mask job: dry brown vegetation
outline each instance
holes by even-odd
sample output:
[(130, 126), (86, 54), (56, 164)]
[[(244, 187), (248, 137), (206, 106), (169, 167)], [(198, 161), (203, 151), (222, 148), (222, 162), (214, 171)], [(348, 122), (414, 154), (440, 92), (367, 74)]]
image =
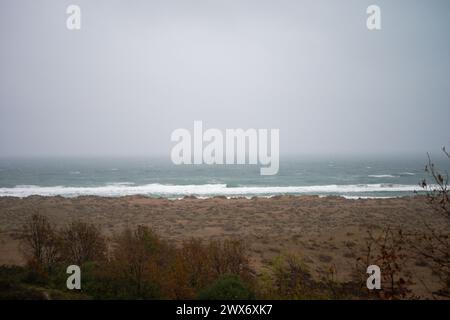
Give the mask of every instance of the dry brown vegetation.
[(74, 221), (62, 228), (58, 233), (58, 237), (60, 249), (59, 250), (61, 260), (66, 262), (75, 264), (80, 266), (87, 262), (95, 260), (100, 261), (106, 259), (106, 242), (99, 228), (95, 225), (79, 221)]
[(380, 299), (409, 299), (416, 298), (411, 291), (410, 286), (414, 284), (412, 274), (407, 268), (409, 258), (408, 251), (409, 247), (408, 240), (403, 233), (401, 229), (393, 230), (388, 227), (375, 236), (372, 232), (368, 232), (369, 237), (366, 241), (366, 250), (364, 255), (356, 258), (355, 278), (361, 283), (361, 287), (366, 286), (366, 277), (361, 277), (369, 265), (376, 265), (380, 267), (381, 273), (381, 281), (383, 285), (381, 290), (376, 290), (368, 291), (369, 294)]
[[(434, 272), (440, 278), (440, 286), (439, 290), (433, 293), (433, 297), (444, 298), (450, 298), (450, 211), (449, 178), (448, 173), (442, 173), (435, 166), (428, 155), (428, 163), (425, 169), (428, 173), (431, 180), (431, 184), (424, 179), (421, 184), (427, 193), (427, 201), (431, 209), (430, 215), (440, 215), (444, 217), (444, 221), (442, 225), (438, 226), (431, 225), (426, 222), (423, 223), (424, 231), (418, 234), (414, 240), (413, 247), (423, 258), (429, 261)], [(450, 155), (443, 146), (442, 151), (449, 161)]]
[[(245, 245), (240, 241), (235, 240), (211, 241), (207, 243), (198, 239), (192, 239), (177, 247), (160, 237), (146, 226), (138, 226), (134, 229), (128, 228), (110, 238), (111, 246), (108, 248), (104, 237), (98, 228), (91, 224), (75, 221), (59, 229), (50, 224), (46, 217), (34, 214), (26, 223), (20, 235), (26, 254), (27, 263), (28, 281), (32, 283), (51, 285), (53, 279), (58, 281), (65, 266), (72, 264), (81, 265), (86, 283), (83, 287), (83, 293), (95, 298), (152, 299), (160, 298), (171, 299), (192, 299), (224, 276), (232, 275), (238, 277), (233, 280), (241, 285), (245, 297), (250, 296), (254, 280), (254, 273), (250, 267)], [(43, 259), (51, 247), (52, 260)], [(55, 288), (62, 289), (63, 282)]]
[[(423, 218), (434, 228), (442, 226), (442, 219), (429, 217), (426, 210), (430, 210), (424, 197), (374, 200), (348, 200), (336, 197), (282, 197), (275, 199), (210, 199), (206, 200), (188, 199), (177, 201), (131, 197), (113, 199), (90, 197), (69, 199), (61, 198), (30, 197), (25, 199), (0, 198), (0, 218), (8, 221), (0, 236), (4, 245), (0, 250), (10, 250), (1, 258), (7, 258), (11, 252), (15, 254), (14, 240), (22, 231), (22, 227), (13, 228), (15, 224), (28, 225), (31, 218), (25, 215), (30, 206), (45, 214), (45, 222), (39, 224), (52, 228), (57, 248), (68, 247), (63, 253), (59, 248), (54, 258), (57, 266), (52, 268), (61, 274), (58, 283), (64, 284), (67, 276), (62, 269), (63, 264), (83, 264), (84, 289), (90, 289), (93, 297), (140, 298), (164, 297), (177, 298), (194, 298), (225, 273), (239, 274), (240, 279), (256, 296), (287, 299), (308, 298), (332, 299), (351, 298), (381, 298), (380, 295), (369, 294), (365, 287), (366, 271), (360, 268), (359, 276), (363, 281), (356, 281), (354, 275), (355, 258), (367, 256), (367, 242), (372, 237), (366, 232), (370, 229), (374, 239), (380, 237), (386, 226), (396, 233), (400, 228), (408, 240), (404, 248), (407, 257), (401, 274), (405, 281), (408, 273), (414, 275), (414, 284), (407, 286), (413, 292), (406, 297), (419, 296), (429, 298), (442, 287), (437, 273), (432, 269), (430, 260), (409, 248), (409, 238), (423, 232)], [(292, 254), (304, 267), (310, 280), (297, 282), (299, 270), (289, 259)], [(146, 238), (157, 239), (156, 251), (149, 251), (141, 243), (144, 229)], [(290, 276), (276, 280), (276, 267), (281, 265)], [(126, 264), (143, 258), (143, 267), (137, 268)], [(44, 268), (31, 278), (42, 279), (48, 268)], [(89, 253), (87, 243), (95, 244), (96, 253)], [(380, 254), (373, 244), (372, 259)], [(29, 247), (24, 262), (31, 261)], [(44, 264), (38, 263), (32, 269), (37, 270)], [(79, 220), (73, 221), (70, 216), (77, 216)], [(130, 211), (134, 219), (127, 220)], [(52, 233), (45, 231), (45, 238)], [(46, 245), (46, 250), (54, 247)]]
[(58, 244), (57, 235), (54, 228), (45, 216), (34, 214), (23, 226), (19, 236), (23, 244), (22, 248), (28, 263), (38, 265), (47, 268), (56, 262), (58, 258), (57, 256), (58, 252), (57, 248)]

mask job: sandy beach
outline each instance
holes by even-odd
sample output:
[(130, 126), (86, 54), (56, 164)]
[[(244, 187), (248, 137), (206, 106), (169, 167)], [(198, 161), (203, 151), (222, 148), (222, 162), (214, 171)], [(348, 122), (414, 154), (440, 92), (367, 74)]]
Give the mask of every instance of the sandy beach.
[[(442, 220), (432, 212), (422, 197), (412, 197), (385, 199), (366, 199), (350, 200), (339, 197), (295, 196), (283, 196), (271, 198), (235, 199), (218, 198), (205, 199), (187, 198), (179, 200), (156, 199), (137, 196), (114, 198), (104, 198), (91, 196), (74, 198), (32, 196), (23, 199), (8, 197), (0, 198), (0, 264), (24, 264), (16, 235), (25, 219), (35, 212), (44, 215), (59, 226), (76, 219), (97, 224), (108, 237), (128, 226), (145, 225), (150, 227), (164, 238), (179, 243), (192, 237), (207, 239), (239, 238), (245, 241), (249, 248), (251, 263), (256, 270), (262, 271), (267, 263), (280, 254), (291, 253), (299, 255), (308, 266), (313, 274), (331, 268), (336, 268), (336, 275), (339, 280), (345, 281), (351, 278), (356, 257), (364, 252), (369, 231), (376, 233), (389, 226), (394, 229), (400, 227), (407, 234), (419, 233), (426, 223), (439, 227)], [(411, 251), (407, 267), (413, 275), (415, 293), (425, 296), (438, 285), (438, 280), (422, 258), (414, 255)]]

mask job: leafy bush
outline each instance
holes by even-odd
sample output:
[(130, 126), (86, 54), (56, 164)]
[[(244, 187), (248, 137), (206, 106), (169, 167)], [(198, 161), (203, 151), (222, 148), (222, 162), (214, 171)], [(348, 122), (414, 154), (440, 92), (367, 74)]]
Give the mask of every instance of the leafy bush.
[(131, 298), (144, 299), (160, 298), (157, 288), (157, 284), (158, 264), (161, 260), (164, 245), (160, 238), (151, 230), (144, 226), (138, 226), (135, 230), (127, 229), (123, 231), (120, 235), (116, 236), (114, 240), (115, 246), (113, 252), (111, 264), (113, 272), (119, 280), (125, 284), (123, 289), (126, 296)]
[(249, 300), (255, 298), (254, 294), (242, 281), (238, 275), (229, 274), (220, 276), (211, 286), (201, 291), (198, 295), (198, 299), (205, 300)]
[(254, 277), (254, 273), (250, 266), (248, 258), (246, 246), (240, 240), (213, 240), (205, 244), (201, 239), (193, 239), (184, 242), (180, 250), (181, 262), (184, 265), (189, 278), (190, 285), (197, 291), (205, 288), (221, 276), (228, 274), (237, 274), (244, 282), (251, 283)]
[(273, 261), (271, 268), (273, 279), (272, 285), (275, 297), (283, 299), (299, 299), (316, 298), (315, 293), (317, 285), (313, 279), (306, 265), (302, 262), (300, 258), (291, 254), (290, 255), (280, 256)]

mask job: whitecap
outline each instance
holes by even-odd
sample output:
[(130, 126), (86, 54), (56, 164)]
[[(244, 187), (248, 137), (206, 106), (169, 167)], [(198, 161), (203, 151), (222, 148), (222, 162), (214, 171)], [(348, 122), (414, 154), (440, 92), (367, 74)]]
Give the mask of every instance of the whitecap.
[(403, 172), (399, 174), (402, 175), (413, 176), (417, 174), (410, 172), (409, 172)]
[(398, 178), (398, 176), (396, 176), (389, 174), (381, 174), (377, 175), (368, 175), (368, 177), (375, 178)]
[(0, 188), (0, 196), (25, 197), (32, 195), (49, 196), (58, 196), (71, 197), (92, 195), (96, 196), (113, 197), (135, 195), (170, 197), (195, 196), (211, 197), (220, 195), (233, 197), (238, 196), (271, 196), (287, 194), (297, 195), (306, 194), (333, 194), (338, 195), (347, 194), (352, 195), (356, 193), (360, 194), (382, 192), (409, 192), (420, 191), (420, 187), (416, 185), (386, 184), (332, 185), (300, 186), (239, 186), (230, 188), (225, 184), (180, 185), (170, 185), (157, 183), (144, 185), (130, 185), (127, 183), (115, 183), (103, 186), (87, 187), (51, 186), (19, 185), (12, 188)]

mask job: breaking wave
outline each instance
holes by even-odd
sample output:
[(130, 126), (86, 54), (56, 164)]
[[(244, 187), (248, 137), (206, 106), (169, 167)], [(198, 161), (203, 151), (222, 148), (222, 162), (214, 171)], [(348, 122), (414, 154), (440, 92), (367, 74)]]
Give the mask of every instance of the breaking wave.
[(382, 174), (378, 175), (368, 175), (368, 177), (375, 178), (398, 178), (398, 176), (396, 176), (389, 174)]
[(375, 197), (378, 192), (411, 192), (420, 190), (419, 185), (381, 184), (368, 184), (334, 185), (300, 186), (228, 186), (224, 184), (180, 185), (153, 184), (141, 185), (133, 185), (129, 183), (114, 183), (103, 186), (87, 187), (51, 186), (21, 185), (10, 188), (0, 188), (0, 196), (25, 197), (33, 195), (72, 197), (94, 195), (92, 196), (113, 197), (135, 195), (140, 195), (156, 197), (168, 197), (197, 196), (201, 197), (224, 196), (232, 197), (245, 196), (271, 196), (287, 194), (298, 195), (305, 194), (324, 195), (346, 195), (350, 196), (354, 194), (362, 195), (370, 193), (369, 196)]

